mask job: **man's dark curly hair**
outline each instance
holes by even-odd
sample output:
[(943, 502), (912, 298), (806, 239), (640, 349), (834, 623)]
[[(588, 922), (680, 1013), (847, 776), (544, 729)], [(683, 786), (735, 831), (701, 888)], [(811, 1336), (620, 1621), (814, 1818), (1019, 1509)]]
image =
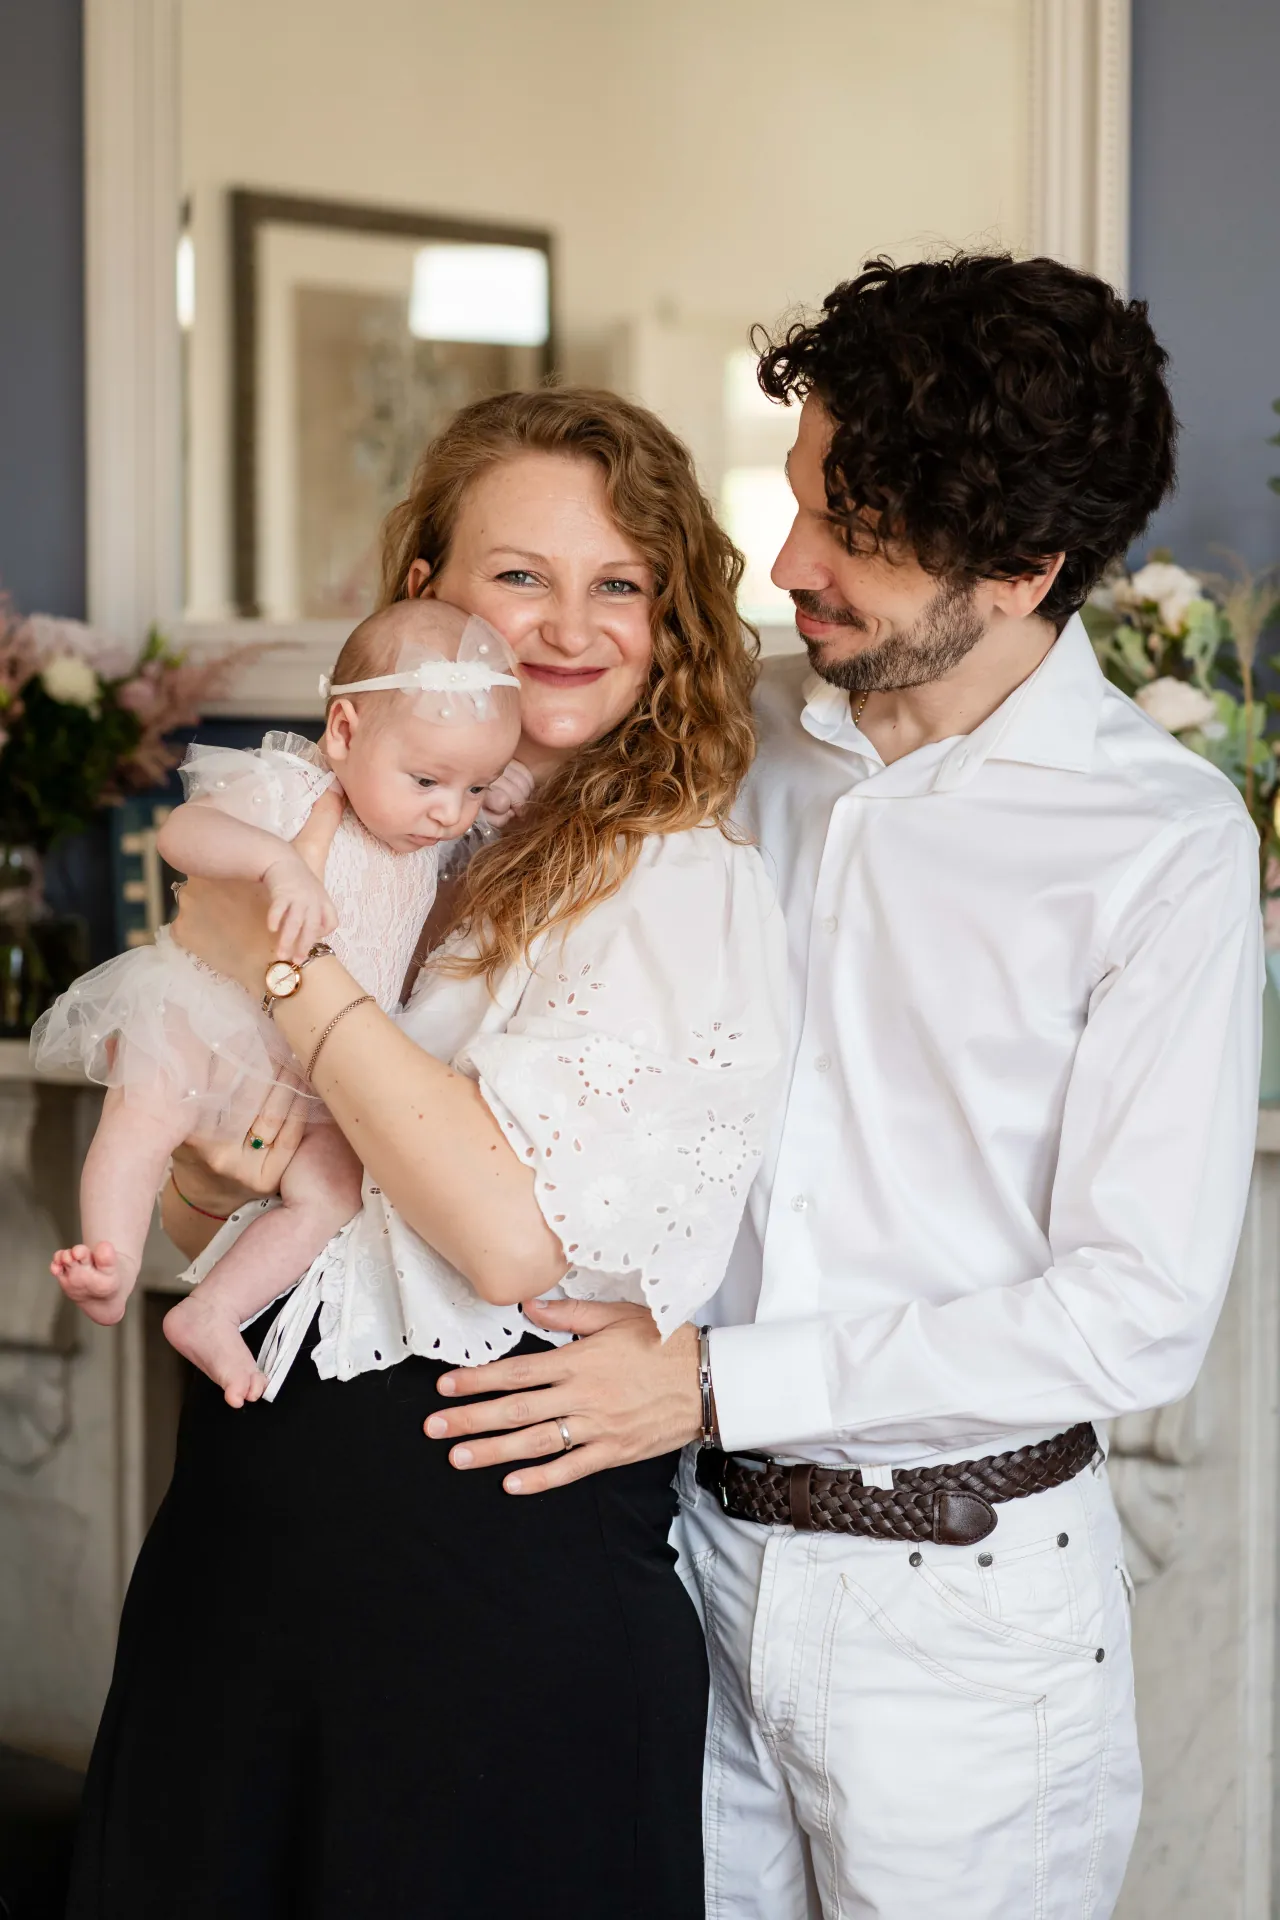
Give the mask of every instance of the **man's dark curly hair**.
[(959, 254), (948, 259), (899, 267), (880, 257), (825, 298), (821, 319), (792, 326), (776, 344), (760, 337), (759, 385), (775, 401), (815, 394), (835, 425), (824, 469), (829, 510), (840, 522), (907, 545), (930, 573), (950, 579), (1011, 578), (1041, 569), (1060, 550), (1067, 558), (1038, 611), (1060, 627), (1083, 602), (1103, 571), (1136, 538), (1173, 483), (1176, 423), (1164, 376), (1168, 357), (1151, 330), (1144, 301), (1124, 301), (1102, 280), (1046, 258)]

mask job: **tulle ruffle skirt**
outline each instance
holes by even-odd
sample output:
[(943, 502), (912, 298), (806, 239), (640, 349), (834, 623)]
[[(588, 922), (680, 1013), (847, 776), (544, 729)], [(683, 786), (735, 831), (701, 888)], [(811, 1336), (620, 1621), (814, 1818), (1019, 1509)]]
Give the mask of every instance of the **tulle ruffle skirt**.
[(31, 1058), (37, 1070), (77, 1070), (98, 1084), (121, 1089), (126, 1098), (164, 1099), (181, 1105), (189, 1134), (242, 1137), (272, 1085), (307, 1091), (296, 1062), (276, 1028), (246, 991), (186, 953), (163, 928), (154, 944), (134, 949), (83, 975), (38, 1021), (32, 1035)]

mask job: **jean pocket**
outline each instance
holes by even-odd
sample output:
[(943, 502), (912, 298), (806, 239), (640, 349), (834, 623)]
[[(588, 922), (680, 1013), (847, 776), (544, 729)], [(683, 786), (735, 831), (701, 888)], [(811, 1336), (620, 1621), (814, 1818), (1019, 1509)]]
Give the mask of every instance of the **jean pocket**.
[(828, 1620), (818, 1732), (820, 1779), (815, 1865), (827, 1871), (823, 1911), (901, 1912), (901, 1860), (893, 1848), (855, 1846), (852, 1867), (844, 1858), (839, 1836), (898, 1832), (907, 1808), (920, 1809), (908, 1846), (914, 1912), (948, 1915), (948, 1920), (989, 1920), (993, 1912), (1038, 1920), (1045, 1912), (1053, 1751), (1045, 1675), (1007, 1657), (1007, 1648), (978, 1629), (981, 1612), (966, 1606), (958, 1614), (929, 1587), (899, 1584), (882, 1599), (846, 1573)]

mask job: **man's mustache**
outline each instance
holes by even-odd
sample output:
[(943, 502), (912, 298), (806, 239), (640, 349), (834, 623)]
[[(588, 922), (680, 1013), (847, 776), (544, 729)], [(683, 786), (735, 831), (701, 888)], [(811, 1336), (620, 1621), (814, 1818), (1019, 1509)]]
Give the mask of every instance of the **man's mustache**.
[(846, 627), (861, 631), (867, 631), (867, 622), (851, 609), (830, 607), (821, 601), (820, 596), (808, 590), (789, 590), (789, 596), (798, 611), (813, 619), (832, 625)]

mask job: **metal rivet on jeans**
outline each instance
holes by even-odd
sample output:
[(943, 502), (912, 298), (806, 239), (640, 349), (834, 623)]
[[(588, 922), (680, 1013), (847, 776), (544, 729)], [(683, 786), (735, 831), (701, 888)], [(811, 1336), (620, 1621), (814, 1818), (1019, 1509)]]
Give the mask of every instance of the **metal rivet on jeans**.
[(923, 1556), (917, 1551), (909, 1555), (909, 1564), (913, 1567), (919, 1567), (922, 1563)]
[(977, 1564), (982, 1568), (990, 1567), (993, 1563), (993, 1557), (991, 1553), (987, 1552), (982, 1552), (977, 1557)]
[(1095, 1655), (1095, 1659), (1097, 1663), (1102, 1663), (1105, 1659), (1105, 1650), (1102, 1648), (1098, 1648)]
[(1057, 1544), (1059, 1548), (1064, 1548), (1068, 1546), (1069, 1542), (1069, 1537), (1066, 1532), (1062, 1532), (1057, 1537)]

